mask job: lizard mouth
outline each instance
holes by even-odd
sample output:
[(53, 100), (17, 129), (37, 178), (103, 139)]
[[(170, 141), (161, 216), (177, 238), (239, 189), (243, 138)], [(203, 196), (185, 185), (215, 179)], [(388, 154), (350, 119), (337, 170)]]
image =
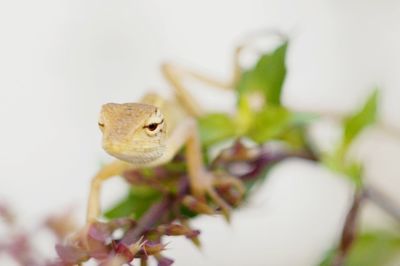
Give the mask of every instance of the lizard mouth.
[(124, 152), (114, 150), (112, 149), (105, 149), (107, 153), (108, 153), (112, 156), (124, 161), (137, 165), (144, 165), (149, 164), (162, 156), (164, 152), (164, 149), (160, 149), (160, 147), (156, 147), (158, 148), (150, 148), (142, 149), (135, 151), (122, 151)]

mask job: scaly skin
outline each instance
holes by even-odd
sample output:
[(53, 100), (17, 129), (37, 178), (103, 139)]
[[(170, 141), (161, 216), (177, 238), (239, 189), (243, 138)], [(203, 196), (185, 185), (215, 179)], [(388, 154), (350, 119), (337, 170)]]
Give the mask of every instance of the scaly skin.
[[(200, 200), (204, 200), (207, 194), (221, 208), (225, 217), (229, 219), (230, 206), (214, 191), (214, 176), (205, 169), (202, 159), (201, 146), (198, 134), (196, 120), (189, 115), (178, 103), (166, 101), (154, 94), (145, 95), (142, 103), (127, 103), (121, 104), (109, 103), (102, 106), (99, 122), (99, 126), (103, 134), (102, 142), (104, 150), (118, 160), (104, 166), (92, 180), (91, 190), (88, 204), (87, 223), (89, 224), (95, 221), (101, 213), (100, 209), (99, 196), (102, 182), (113, 176), (121, 175), (126, 171), (144, 167), (151, 167), (169, 163), (184, 145), (186, 146), (186, 160), (188, 168), (188, 173), (192, 194)], [(236, 187), (239, 192), (244, 192), (243, 186), (231, 177), (225, 177)]]
[[(102, 182), (111, 177), (120, 175), (129, 170), (145, 167), (157, 166), (169, 162), (183, 146), (186, 146), (186, 157), (191, 191), (194, 196), (202, 200), (208, 195), (221, 209), (226, 218), (229, 219), (230, 206), (214, 191), (214, 176), (206, 171), (202, 160), (201, 147), (195, 118), (203, 114), (201, 107), (187, 91), (182, 81), (186, 77), (191, 78), (212, 86), (223, 89), (232, 89), (241, 74), (239, 63), (239, 55), (246, 44), (235, 49), (233, 61), (234, 65), (232, 79), (227, 82), (221, 82), (170, 64), (162, 64), (161, 71), (165, 78), (171, 85), (175, 93), (175, 98), (171, 101), (167, 101), (155, 94), (147, 94), (140, 103), (131, 103), (117, 104), (111, 103), (103, 105), (101, 112), (99, 123), (100, 128), (103, 133), (103, 147), (109, 154), (118, 159), (102, 168), (92, 180), (88, 204), (87, 219), (87, 224), (94, 223), (101, 213), (100, 209), (99, 196)], [(244, 189), (240, 182), (230, 176), (225, 179), (231, 183), (243, 195)]]

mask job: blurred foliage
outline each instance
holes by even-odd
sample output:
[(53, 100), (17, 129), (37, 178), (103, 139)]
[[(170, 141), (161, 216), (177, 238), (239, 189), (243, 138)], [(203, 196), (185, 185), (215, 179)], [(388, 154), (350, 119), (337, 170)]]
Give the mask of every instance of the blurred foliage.
[(343, 149), (347, 150), (347, 148), (352, 142), (365, 128), (374, 123), (377, 119), (377, 118), (379, 91), (376, 89), (372, 93), (359, 111), (348, 117), (344, 121), (344, 129), (342, 143)]
[(323, 161), (327, 167), (336, 172), (343, 174), (351, 180), (357, 187), (361, 187), (363, 182), (362, 177), (363, 169), (362, 165), (358, 162), (353, 161), (347, 158), (347, 153), (350, 146), (353, 142), (363, 131), (365, 129), (376, 121), (377, 115), (378, 98), (379, 94), (378, 90), (374, 90), (360, 109), (353, 114), (347, 117), (343, 121), (343, 134), (339, 144), (333, 153), (324, 156)]
[(144, 168), (129, 172), (124, 177), (132, 185), (128, 195), (115, 205), (104, 213), (104, 216), (109, 219), (112, 219), (124, 217), (129, 217), (136, 220), (140, 219), (147, 210), (154, 204), (160, 201), (165, 194), (176, 194), (180, 176), (185, 174), (186, 170), (186, 166), (182, 159), (182, 151), (171, 162), (160, 167), (150, 168)]
[[(238, 81), (237, 90), (237, 99), (238, 105), (237, 113), (233, 116), (223, 113), (211, 113), (204, 116), (199, 119), (200, 131), (203, 145), (207, 147), (229, 138), (247, 137), (259, 144), (272, 140), (284, 140), (293, 147), (298, 147), (305, 143), (298, 138), (292, 137), (302, 135), (302, 127), (315, 120), (317, 116), (313, 114), (293, 112), (289, 110), (281, 105), (281, 95), (286, 73), (285, 61), (288, 42), (285, 42), (272, 52), (262, 55), (253, 68), (243, 71), (242, 78)], [(253, 103), (255, 99), (262, 104), (255, 108)]]
[[(400, 260), (400, 235), (392, 232), (380, 231), (374, 231), (372, 232), (365, 232), (358, 236), (350, 251), (345, 263), (346, 266), (383, 266), (391, 264), (395, 259)], [(331, 266), (335, 255), (335, 250), (331, 250), (321, 263), (320, 266)]]
[[(282, 90), (286, 74), (286, 67), (285, 62), (288, 43), (285, 41), (274, 50), (263, 54), (251, 69), (243, 70), (242, 75), (236, 86), (237, 98), (237, 110), (235, 114), (221, 113), (209, 113), (199, 118), (198, 123), (203, 147), (207, 149), (220, 142), (235, 138), (246, 137), (259, 144), (274, 140), (282, 142), (294, 149), (305, 149), (308, 144), (305, 130), (308, 125), (317, 119), (318, 115), (311, 113), (294, 112), (281, 105), (281, 98)], [(360, 110), (345, 119), (343, 123), (343, 138), (334, 153), (323, 156), (323, 161), (330, 169), (348, 176), (357, 186), (361, 185), (362, 166), (358, 163), (346, 160), (346, 152), (351, 143), (365, 128), (376, 120), (378, 92), (374, 91)], [(141, 217), (142, 213), (148, 206), (157, 201), (157, 193), (148, 191), (145, 193), (132, 190), (126, 198), (113, 208), (106, 212), (106, 217), (111, 218), (123, 216), (129, 213), (137, 218)], [(261, 105), (255, 108), (253, 103), (254, 97), (262, 98)], [(173, 167), (174, 163), (169, 163), (166, 167)]]
[[(307, 127), (318, 118), (318, 114), (297, 112), (289, 109), (282, 104), (282, 91), (287, 71), (285, 61), (289, 42), (285, 41), (274, 50), (263, 54), (253, 66), (242, 71), (242, 75), (236, 85), (237, 107), (235, 114), (221, 113), (208, 113), (198, 119), (199, 130), (205, 158), (214, 174), (221, 175), (220, 170), (236, 177), (246, 186), (246, 195), (251, 194), (251, 188), (266, 178), (271, 167), (283, 159), (300, 154), (309, 159), (320, 161), (330, 169), (344, 175), (354, 182), (357, 189), (361, 189), (363, 185), (362, 177), (363, 169), (362, 165), (348, 157), (348, 149), (356, 138), (370, 125), (376, 121), (379, 94), (376, 89), (358, 111), (343, 120), (343, 136), (331, 154), (316, 155), (311, 147), (307, 138)], [(158, 240), (157, 244), (160, 249), (154, 252), (155, 256), (164, 263), (173, 263), (169, 260), (164, 260), (160, 253), (164, 248), (160, 238), (165, 235), (184, 235), (198, 246), (198, 230), (193, 230), (188, 227), (189, 219), (201, 214), (213, 214), (219, 209), (209, 201), (197, 200), (191, 195), (187, 180), (187, 171), (185, 163), (184, 153), (180, 153), (173, 161), (160, 167), (136, 170), (124, 176), (133, 186), (126, 197), (105, 213), (105, 217), (113, 221), (123, 217), (129, 217), (140, 223), (149, 222), (146, 217), (150, 212), (151, 225), (146, 224), (138, 229), (133, 226), (130, 230), (136, 231), (140, 229), (147, 240)], [(375, 265), (384, 265), (400, 252), (400, 239), (398, 235), (382, 232), (370, 232), (359, 235), (351, 251), (347, 265)], [(257, 158), (247, 157), (251, 152), (239, 141), (226, 150), (228, 155), (209, 160), (207, 150), (218, 143), (243, 137), (252, 140), (260, 151)], [(233, 208), (239, 206), (242, 200), (232, 186), (226, 186), (223, 173), (219, 180), (220, 184), (214, 190)], [(102, 247), (108, 252), (112, 250), (117, 253), (125, 252), (130, 247), (129, 259), (142, 258), (147, 251), (136, 247), (140, 242), (137, 237), (138, 242), (133, 246), (121, 246), (116, 250), (105, 241), (101, 242)], [(278, 140), (285, 148), (277, 154), (272, 151), (263, 149), (263, 144)], [(235, 175), (229, 170), (238, 162), (244, 164), (250, 169), (249, 173)], [(330, 265), (337, 249), (328, 254), (321, 266)], [(99, 228), (111, 226), (102, 224)], [(181, 224), (174, 224), (177, 220)]]
[[(282, 140), (287, 133), (293, 129), (302, 130), (303, 127), (308, 124), (314, 120), (315, 116), (311, 114), (299, 113), (292, 112), (285, 108), (281, 107), (270, 106), (266, 106), (261, 110), (253, 114), (254, 119), (253, 120), (251, 126), (250, 126), (246, 135), (251, 139), (257, 143), (264, 143), (273, 139), (278, 140)], [(291, 146), (296, 146), (291, 141), (291, 139), (286, 139), (286, 142)]]
[(234, 120), (227, 114), (221, 113), (213, 113), (204, 116), (199, 119), (199, 125), (200, 135), (202, 140), (202, 144), (208, 147), (216, 143), (236, 136), (237, 132)]
[(136, 219), (140, 219), (145, 212), (156, 202), (160, 200), (162, 193), (148, 186), (142, 186), (140, 187), (136, 186), (132, 186), (126, 198), (121, 201), (115, 206), (105, 212), (105, 218), (112, 219), (124, 217), (130, 217)]
[(240, 80), (237, 85), (238, 99), (239, 103), (244, 97), (244, 96), (255, 91), (262, 93), (265, 102), (270, 105), (281, 105), (281, 93), (286, 74), (286, 70), (285, 61), (288, 44), (288, 42), (285, 42), (274, 51), (271, 53), (267, 53), (261, 56), (256, 65), (252, 68), (243, 72)]

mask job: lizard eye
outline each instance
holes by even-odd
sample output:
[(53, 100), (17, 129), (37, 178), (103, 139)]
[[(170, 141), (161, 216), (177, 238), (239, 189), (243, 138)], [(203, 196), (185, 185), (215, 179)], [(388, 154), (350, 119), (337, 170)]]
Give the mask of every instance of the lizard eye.
[(163, 121), (156, 123), (154, 122), (146, 125), (144, 128), (149, 136), (154, 136), (158, 134), (158, 133), (162, 131), (163, 123), (165, 121), (161, 120)]
[(147, 128), (151, 131), (153, 131), (157, 129), (158, 125), (157, 123), (153, 123), (147, 126)]
[(100, 122), (98, 122), (98, 125), (101, 131), (103, 132), (104, 130), (105, 124)]

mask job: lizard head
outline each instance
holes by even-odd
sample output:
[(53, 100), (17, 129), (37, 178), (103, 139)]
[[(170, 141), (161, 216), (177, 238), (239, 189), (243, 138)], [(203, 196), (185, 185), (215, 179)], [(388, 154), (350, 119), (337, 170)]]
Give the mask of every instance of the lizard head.
[(148, 163), (162, 156), (165, 150), (166, 126), (163, 116), (159, 108), (151, 105), (136, 103), (127, 103), (121, 104), (109, 103), (102, 106), (99, 122), (99, 127), (103, 134), (102, 144), (105, 151), (111, 155), (121, 160), (133, 163)]

